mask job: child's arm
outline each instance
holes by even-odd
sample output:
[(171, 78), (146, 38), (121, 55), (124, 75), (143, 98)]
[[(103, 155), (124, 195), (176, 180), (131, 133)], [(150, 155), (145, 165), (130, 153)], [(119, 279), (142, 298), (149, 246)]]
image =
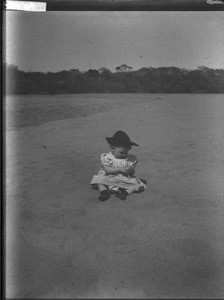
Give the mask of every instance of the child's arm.
[(128, 169), (123, 168), (113, 167), (113, 161), (110, 156), (109, 154), (105, 153), (104, 152), (101, 156), (101, 166), (104, 170), (107, 176), (108, 175), (113, 175), (122, 174), (126, 176), (128, 176)]
[(131, 170), (130, 168), (128, 173), (131, 177), (132, 176), (135, 174), (135, 170), (131, 168)]
[(108, 175), (116, 175), (121, 174), (127, 176), (129, 173), (128, 169), (122, 168), (117, 168), (106, 166), (103, 167), (103, 168), (107, 176)]
[(129, 171), (129, 175), (132, 176), (135, 174), (135, 168), (137, 164), (138, 160), (136, 156), (131, 154), (129, 156), (130, 164)]

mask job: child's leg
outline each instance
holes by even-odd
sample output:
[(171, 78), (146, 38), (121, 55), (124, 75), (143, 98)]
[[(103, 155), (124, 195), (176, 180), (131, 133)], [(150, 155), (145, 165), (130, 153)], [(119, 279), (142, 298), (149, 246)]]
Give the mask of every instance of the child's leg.
[(116, 197), (122, 200), (126, 200), (126, 196), (130, 195), (130, 194), (134, 193), (134, 190), (133, 189), (129, 189), (119, 188), (120, 194), (116, 195)]
[(100, 201), (105, 201), (109, 199), (110, 197), (110, 192), (108, 190), (107, 186), (106, 186), (102, 184), (98, 184), (98, 188), (100, 192), (100, 194), (98, 198)]
[(106, 186), (102, 184), (98, 184), (97, 187), (98, 185), (98, 190), (101, 192), (105, 190), (108, 190), (107, 186)]
[(134, 189), (125, 189), (125, 190), (129, 196), (130, 195), (132, 194), (136, 191)]
[(140, 186), (138, 190), (136, 191), (137, 190), (133, 191), (136, 193), (140, 193), (144, 191), (145, 189), (145, 187), (144, 186)]
[(120, 194), (116, 195), (116, 197), (122, 200), (126, 200), (126, 196), (130, 195), (136, 192), (136, 190), (134, 189), (127, 189), (119, 188), (120, 192)]

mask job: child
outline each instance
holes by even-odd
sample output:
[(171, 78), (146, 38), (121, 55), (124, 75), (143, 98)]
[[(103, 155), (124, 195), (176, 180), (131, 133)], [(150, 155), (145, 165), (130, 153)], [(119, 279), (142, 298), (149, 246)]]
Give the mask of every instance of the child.
[(137, 157), (133, 155), (128, 153), (132, 146), (139, 146), (139, 145), (131, 141), (127, 134), (122, 131), (118, 131), (111, 137), (105, 137), (110, 146), (111, 150), (109, 153), (103, 153), (101, 156), (101, 168), (97, 175), (94, 175), (90, 183), (92, 187), (99, 190), (100, 194), (98, 198), (100, 201), (104, 201), (110, 198), (110, 193), (117, 193), (116, 197), (122, 200), (126, 200), (126, 196), (131, 194), (135, 192), (142, 192), (146, 187), (146, 181), (140, 179), (134, 176), (135, 171), (134, 169), (137, 163)]

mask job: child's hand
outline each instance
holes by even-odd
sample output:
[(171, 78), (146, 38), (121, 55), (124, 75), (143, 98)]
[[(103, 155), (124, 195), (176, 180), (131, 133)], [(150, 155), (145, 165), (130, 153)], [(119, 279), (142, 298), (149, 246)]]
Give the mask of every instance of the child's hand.
[(129, 169), (129, 175), (132, 176), (135, 174), (135, 170), (133, 169)]
[(129, 170), (124, 168), (122, 168), (121, 170), (120, 168), (120, 173), (125, 176), (128, 176), (129, 174)]

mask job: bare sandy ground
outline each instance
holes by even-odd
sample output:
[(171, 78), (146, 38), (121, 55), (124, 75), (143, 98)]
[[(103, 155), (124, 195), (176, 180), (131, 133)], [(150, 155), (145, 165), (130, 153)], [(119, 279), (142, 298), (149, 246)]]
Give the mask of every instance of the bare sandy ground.
[[(79, 118), (70, 118), (48, 122), (40, 125), (6, 131), (6, 188), (6, 234), (7, 240), (6, 275), (7, 297), (38, 298), (52, 297), (93, 298), (152, 298), (175, 297), (224, 298), (224, 292), (224, 146), (224, 95), (191, 96), (165, 95), (150, 102), (142, 102), (115, 108)], [(98, 169), (100, 154), (108, 149), (104, 137), (111, 135), (119, 129), (126, 131), (140, 146), (132, 150), (140, 159), (135, 173), (149, 182), (145, 193), (132, 195), (125, 202), (113, 197), (104, 203), (97, 201), (98, 193), (90, 188), (89, 182)]]

